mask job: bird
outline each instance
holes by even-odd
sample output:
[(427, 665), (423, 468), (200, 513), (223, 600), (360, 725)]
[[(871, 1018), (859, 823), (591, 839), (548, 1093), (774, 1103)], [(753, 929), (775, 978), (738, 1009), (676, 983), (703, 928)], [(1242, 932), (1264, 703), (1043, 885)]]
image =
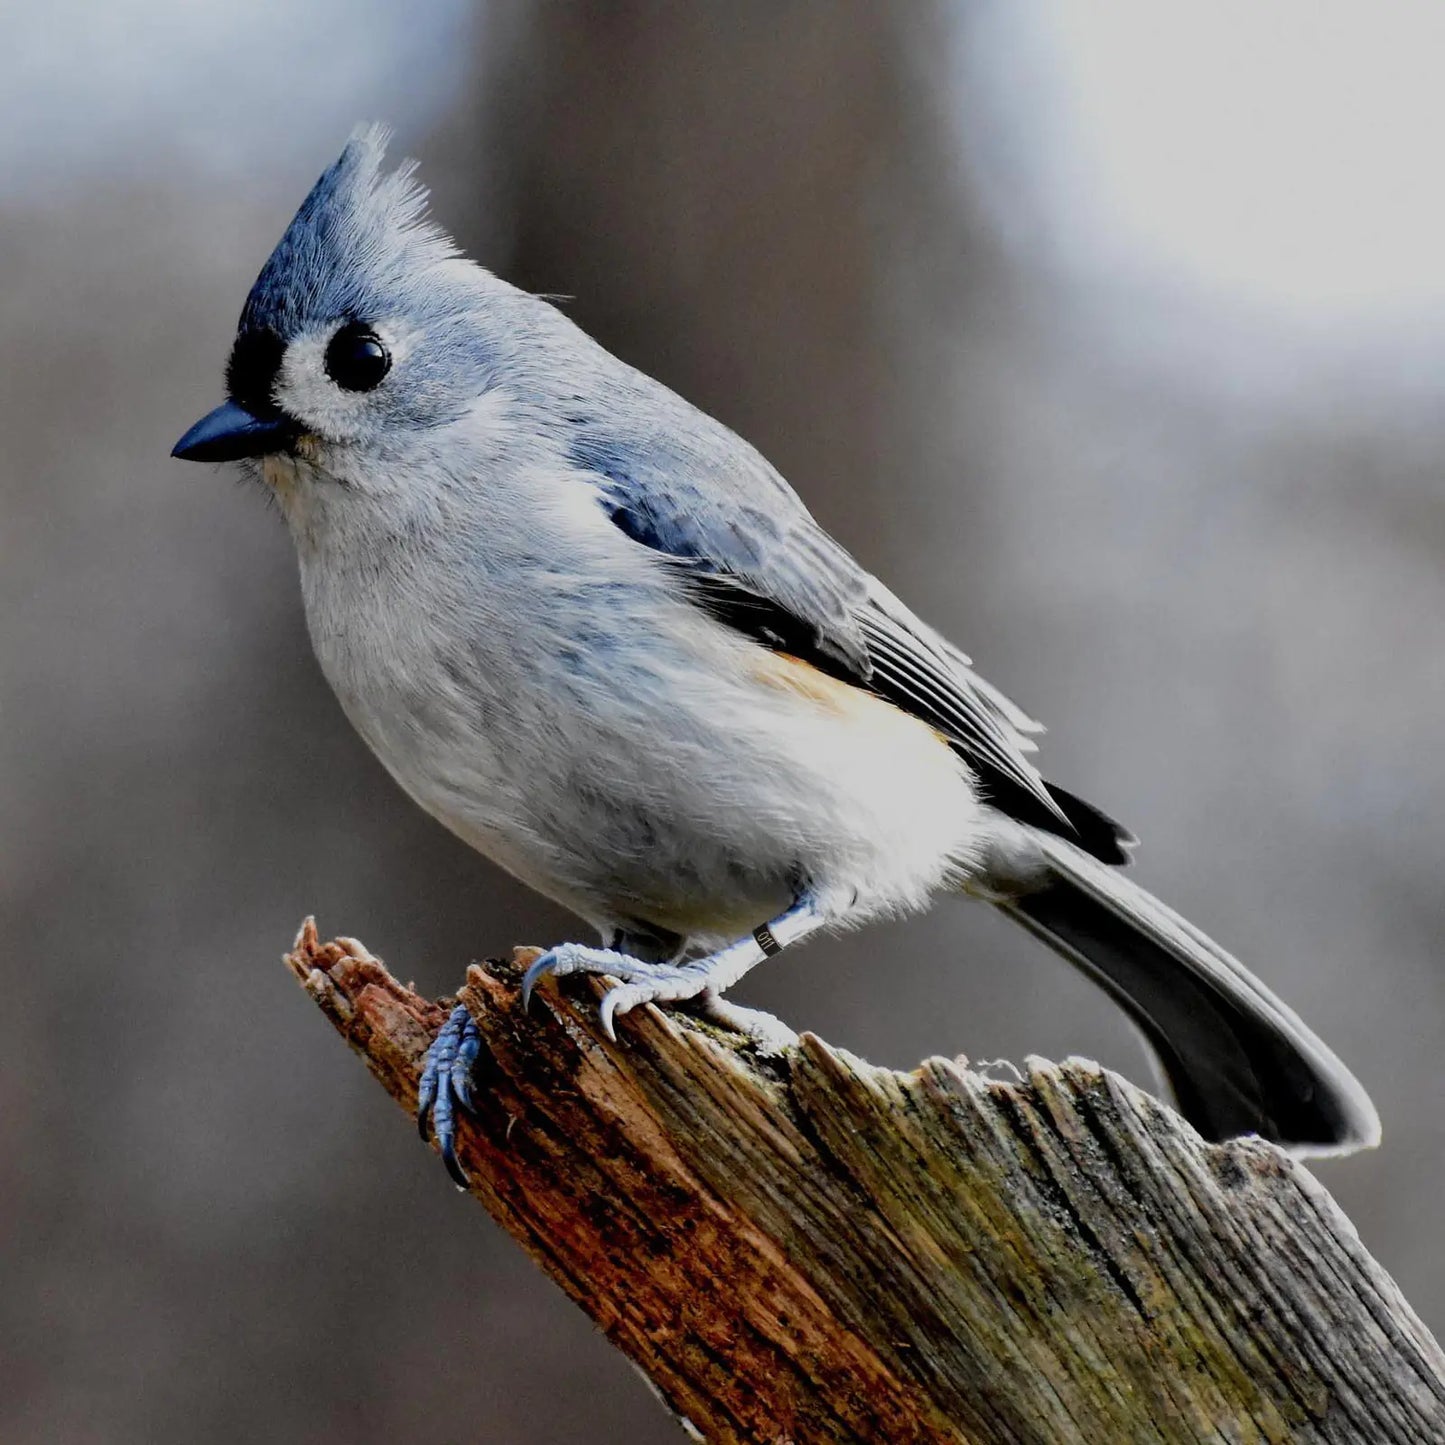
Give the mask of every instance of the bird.
[[(543, 975), (595, 974), (609, 981), (599, 1006), (603, 1028), (644, 1003), (685, 1007), (776, 1049), (793, 1037), (785, 1025), (724, 996), (755, 965), (808, 937), (924, 910), (941, 895), (967, 893), (1001, 910), (1103, 986), (1144, 1034), (1173, 1104), (1206, 1141), (1256, 1134), (1298, 1155), (1346, 1153), (1378, 1144), (1381, 1124), (1366, 1092), (1331, 1050), (1239, 961), (1131, 879), (1132, 834), (1101, 810), (1046, 779), (1033, 761), (1041, 727), (819, 526), (797, 493), (749, 443), (663, 385), (608, 352), (554, 306), (466, 258), (432, 218), (412, 161), (387, 169), (385, 128), (360, 126), (304, 200), (247, 295), (226, 366), (226, 399), (183, 434), (172, 455), (193, 462), (238, 462), (274, 495), (294, 541), (314, 655), (349, 720), (404, 792), (472, 847), (591, 926), (600, 943), (565, 942), (543, 952), (525, 974), (523, 1001)], [(459, 1184), (457, 1112), (468, 1109), (480, 1034), (458, 1004), (427, 1051), (417, 1118)]]

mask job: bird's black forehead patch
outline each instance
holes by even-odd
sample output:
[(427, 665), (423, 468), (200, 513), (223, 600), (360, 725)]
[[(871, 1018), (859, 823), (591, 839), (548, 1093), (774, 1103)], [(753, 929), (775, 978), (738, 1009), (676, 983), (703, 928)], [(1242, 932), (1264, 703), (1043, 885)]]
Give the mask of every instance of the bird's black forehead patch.
[(286, 346), (280, 336), (268, 327), (243, 327), (236, 339), (227, 365), (226, 380), (228, 394), (233, 401), (253, 415), (260, 417), (273, 416), (279, 413), (274, 397), (276, 382)]

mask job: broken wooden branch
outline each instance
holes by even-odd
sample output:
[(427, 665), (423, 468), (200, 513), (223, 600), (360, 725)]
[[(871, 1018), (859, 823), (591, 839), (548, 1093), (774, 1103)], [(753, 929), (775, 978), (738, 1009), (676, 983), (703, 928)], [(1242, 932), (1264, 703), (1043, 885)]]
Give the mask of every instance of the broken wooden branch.
[[(787, 1056), (767, 1059), (703, 1024), (648, 1008), (627, 1017), (615, 1045), (596, 1026), (597, 981), (541, 989), (529, 1017), (518, 1006), (519, 974), (534, 952), (522, 949), (512, 961), (471, 968), (461, 995), (484, 1039), (475, 1074), (476, 1116), (463, 1119), (458, 1152), (479, 1202), (642, 1370), (700, 1439), (755, 1442), (972, 1442), (983, 1445), (1326, 1441), (1411, 1445), (1445, 1441), (1445, 1357), (1321, 1185), (1274, 1147), (1255, 1140), (1208, 1146), (1176, 1114), (1091, 1063), (1030, 1061), (1022, 1082), (999, 1082), (939, 1058), (907, 1074), (874, 1067), (807, 1034)], [(414, 1111), (420, 1061), (447, 1010), (402, 986), (355, 940), (322, 943), (309, 920), (287, 963), (402, 1109)]]

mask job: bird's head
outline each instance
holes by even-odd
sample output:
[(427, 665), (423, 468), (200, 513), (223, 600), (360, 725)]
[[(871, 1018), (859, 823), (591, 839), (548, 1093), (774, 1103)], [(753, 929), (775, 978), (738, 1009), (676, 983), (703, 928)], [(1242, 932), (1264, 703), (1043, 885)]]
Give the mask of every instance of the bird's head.
[(491, 386), (498, 363), (481, 318), (503, 284), (458, 253), (449, 238), (425, 217), (425, 195), (409, 163), (383, 173), (384, 130), (375, 126), (359, 129), (314, 186), (261, 271), (244, 305), (226, 372), (226, 400), (187, 431), (172, 451), (177, 458), (203, 462), (252, 461), (279, 492), (325, 485), (364, 492), (391, 485), (441, 432), (465, 421)]

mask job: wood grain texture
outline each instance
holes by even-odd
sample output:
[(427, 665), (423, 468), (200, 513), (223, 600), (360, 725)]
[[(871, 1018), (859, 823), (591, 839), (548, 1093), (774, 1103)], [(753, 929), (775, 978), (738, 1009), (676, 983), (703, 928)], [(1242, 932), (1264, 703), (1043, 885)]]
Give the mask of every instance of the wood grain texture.
[[(477, 1116), (464, 1120), (459, 1150), (476, 1198), (647, 1375), (669, 1406), (709, 1442), (970, 1442), (974, 1445), (1058, 1445), (1062, 1442), (1445, 1442), (1445, 1357), (1320, 1184), (1275, 1148), (1255, 1140), (1208, 1146), (1169, 1110), (1093, 1063), (1030, 1061), (1021, 1082), (1001, 1082), (938, 1058), (907, 1074), (874, 1067), (807, 1034), (785, 1058), (763, 1059), (711, 1027), (649, 1008), (627, 1017), (614, 1046), (595, 1025), (596, 981), (541, 989), (530, 1016), (520, 1013), (517, 982), (533, 951), (520, 949), (512, 961), (471, 968), (462, 994), (485, 1041), (476, 1072)], [(414, 1110), (420, 1061), (447, 1008), (416, 996), (353, 939), (322, 943), (309, 920), (287, 961), (317, 1003), (404, 1110)]]

